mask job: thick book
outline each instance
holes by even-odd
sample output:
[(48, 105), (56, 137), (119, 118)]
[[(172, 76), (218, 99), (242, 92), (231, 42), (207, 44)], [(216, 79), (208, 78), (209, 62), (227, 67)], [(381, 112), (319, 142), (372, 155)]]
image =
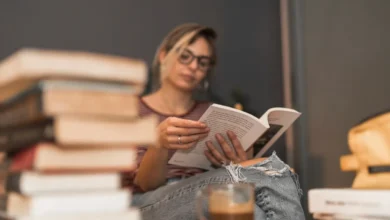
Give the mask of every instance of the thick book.
[(322, 189), (311, 189), (308, 193), (308, 207), (310, 213), (326, 213), (361, 216), (385, 216), (390, 219), (390, 190), (378, 189), (367, 189), (335, 188), (324, 188)]
[(10, 193), (3, 197), (1, 202), (3, 203), (2, 211), (6, 213), (7, 215), (15, 218), (27, 216), (31, 217), (48, 216), (59, 215), (57, 216), (79, 214), (83, 215), (92, 214), (119, 213), (128, 211), (132, 196), (131, 191), (122, 189), (122, 190), (90, 191), (79, 193), (81, 192), (65, 192), (47, 193), (31, 196), (26, 196), (16, 193)]
[[(245, 150), (251, 147), (256, 141), (261, 147), (256, 153), (255, 157), (261, 157), (273, 144), (292, 124), (302, 113), (292, 109), (277, 107), (269, 109), (259, 118), (256, 117), (246, 112), (230, 107), (217, 104), (212, 104), (201, 117), (199, 121), (206, 123), (210, 129), (209, 135), (205, 138), (197, 143), (191, 148), (187, 150), (180, 150), (176, 151), (169, 161), (170, 164), (189, 167), (195, 167), (208, 170), (215, 169), (203, 153), (207, 149), (206, 145), (206, 141), (211, 141), (216, 147), (220, 146), (219, 145), (215, 137), (217, 133), (221, 134), (231, 147), (233, 147), (229, 140), (227, 133), (229, 130), (234, 132)], [(220, 152), (224, 152), (219, 148), (217, 148)]]
[(63, 79), (76, 79), (90, 81), (107, 81), (124, 83), (138, 86), (140, 91), (142, 91), (147, 82), (147, 66), (146, 62), (140, 59), (130, 58), (122, 56), (83, 51), (69, 50), (41, 49), (36, 48), (22, 48), (0, 62), (0, 102), (14, 95), (30, 86), (38, 80), (50, 78)]
[(0, 219), (9, 220), (142, 220), (141, 213), (140, 209), (136, 207), (131, 207), (127, 209), (129, 210), (118, 212), (107, 212), (103, 213), (99, 212), (95, 213), (79, 213), (63, 214), (59, 215), (57, 214), (53, 214), (34, 216), (24, 216), (16, 217), (10, 216), (5, 213), (0, 212)]
[(390, 218), (389, 216), (371, 215), (362, 215), (344, 214), (325, 213), (313, 213), (313, 219), (318, 220), (389, 220)]
[(105, 117), (111, 117), (134, 118), (138, 116), (138, 100), (137, 96), (138, 92), (133, 89), (131, 85), (117, 84), (105, 82), (82, 81), (70, 80), (57, 80), (51, 79), (49, 80), (42, 80), (0, 104), (0, 128), (22, 124), (25, 124), (40, 120), (57, 115), (71, 114), (84, 115), (89, 115)]
[(30, 170), (51, 173), (60, 173), (79, 172), (83, 173), (94, 172), (94, 173), (119, 171), (128, 172), (133, 171), (136, 167), (136, 149), (130, 146), (126, 147), (86, 148), (81, 147), (75, 148), (63, 148), (51, 143), (40, 143), (38, 144), (27, 148), (14, 154), (9, 167), (9, 172), (20, 172)]
[(61, 115), (34, 123), (26, 125), (0, 129), (0, 150), (8, 153), (12, 153), (33, 145), (41, 141), (53, 142), (61, 146), (68, 147), (78, 147), (82, 146), (95, 147), (115, 147), (137, 145), (154, 145), (157, 139), (156, 128), (158, 124), (158, 119), (154, 116), (147, 116), (131, 120), (111, 119), (96, 117), (91, 117), (71, 115)]
[(1, 176), (0, 181), (1, 190), (2, 194), (14, 192), (24, 195), (28, 195), (30, 196), (48, 193), (63, 192), (81, 192), (101, 190), (105, 191), (108, 190), (118, 190), (122, 188), (121, 175), (119, 172), (105, 172), (83, 173), (50, 173), (50, 174), (34, 171), (22, 171), (20, 172), (12, 172), (4, 173), (4, 176)]

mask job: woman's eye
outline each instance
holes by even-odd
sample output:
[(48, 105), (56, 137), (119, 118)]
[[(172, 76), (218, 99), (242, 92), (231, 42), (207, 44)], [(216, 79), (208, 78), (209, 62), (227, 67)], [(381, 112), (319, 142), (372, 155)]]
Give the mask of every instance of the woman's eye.
[(209, 63), (204, 61), (205, 62), (199, 62), (199, 65), (204, 68), (205, 68), (209, 67)]
[(180, 57), (182, 60), (186, 60), (190, 58), (190, 55), (188, 54), (181, 54)]

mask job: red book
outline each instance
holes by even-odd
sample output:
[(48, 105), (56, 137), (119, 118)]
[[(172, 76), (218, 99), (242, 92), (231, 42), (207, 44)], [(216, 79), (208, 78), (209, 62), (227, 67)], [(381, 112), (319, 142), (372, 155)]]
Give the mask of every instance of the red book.
[(14, 154), (9, 170), (12, 172), (18, 172), (28, 170), (32, 170), (42, 172), (110, 172), (115, 171), (120, 172), (133, 171), (136, 166), (136, 150), (132, 147), (121, 147), (111, 148), (107, 147), (103, 148), (87, 148), (83, 147), (71, 148), (62, 148), (52, 143), (39, 143)]

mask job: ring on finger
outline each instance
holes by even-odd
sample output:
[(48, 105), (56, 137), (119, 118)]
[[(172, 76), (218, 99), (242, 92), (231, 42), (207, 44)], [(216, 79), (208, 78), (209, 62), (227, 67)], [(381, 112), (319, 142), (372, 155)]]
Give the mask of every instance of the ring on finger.
[(181, 145), (182, 143), (181, 139), (181, 135), (178, 135), (178, 144)]

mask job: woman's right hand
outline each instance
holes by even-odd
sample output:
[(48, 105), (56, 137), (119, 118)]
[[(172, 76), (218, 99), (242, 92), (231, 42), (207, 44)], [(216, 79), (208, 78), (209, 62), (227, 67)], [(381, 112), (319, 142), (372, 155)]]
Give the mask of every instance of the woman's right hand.
[(161, 122), (158, 127), (158, 140), (159, 146), (168, 149), (187, 149), (191, 147), (198, 141), (207, 136), (210, 129), (207, 126), (207, 125), (201, 122), (174, 117), (169, 117)]

